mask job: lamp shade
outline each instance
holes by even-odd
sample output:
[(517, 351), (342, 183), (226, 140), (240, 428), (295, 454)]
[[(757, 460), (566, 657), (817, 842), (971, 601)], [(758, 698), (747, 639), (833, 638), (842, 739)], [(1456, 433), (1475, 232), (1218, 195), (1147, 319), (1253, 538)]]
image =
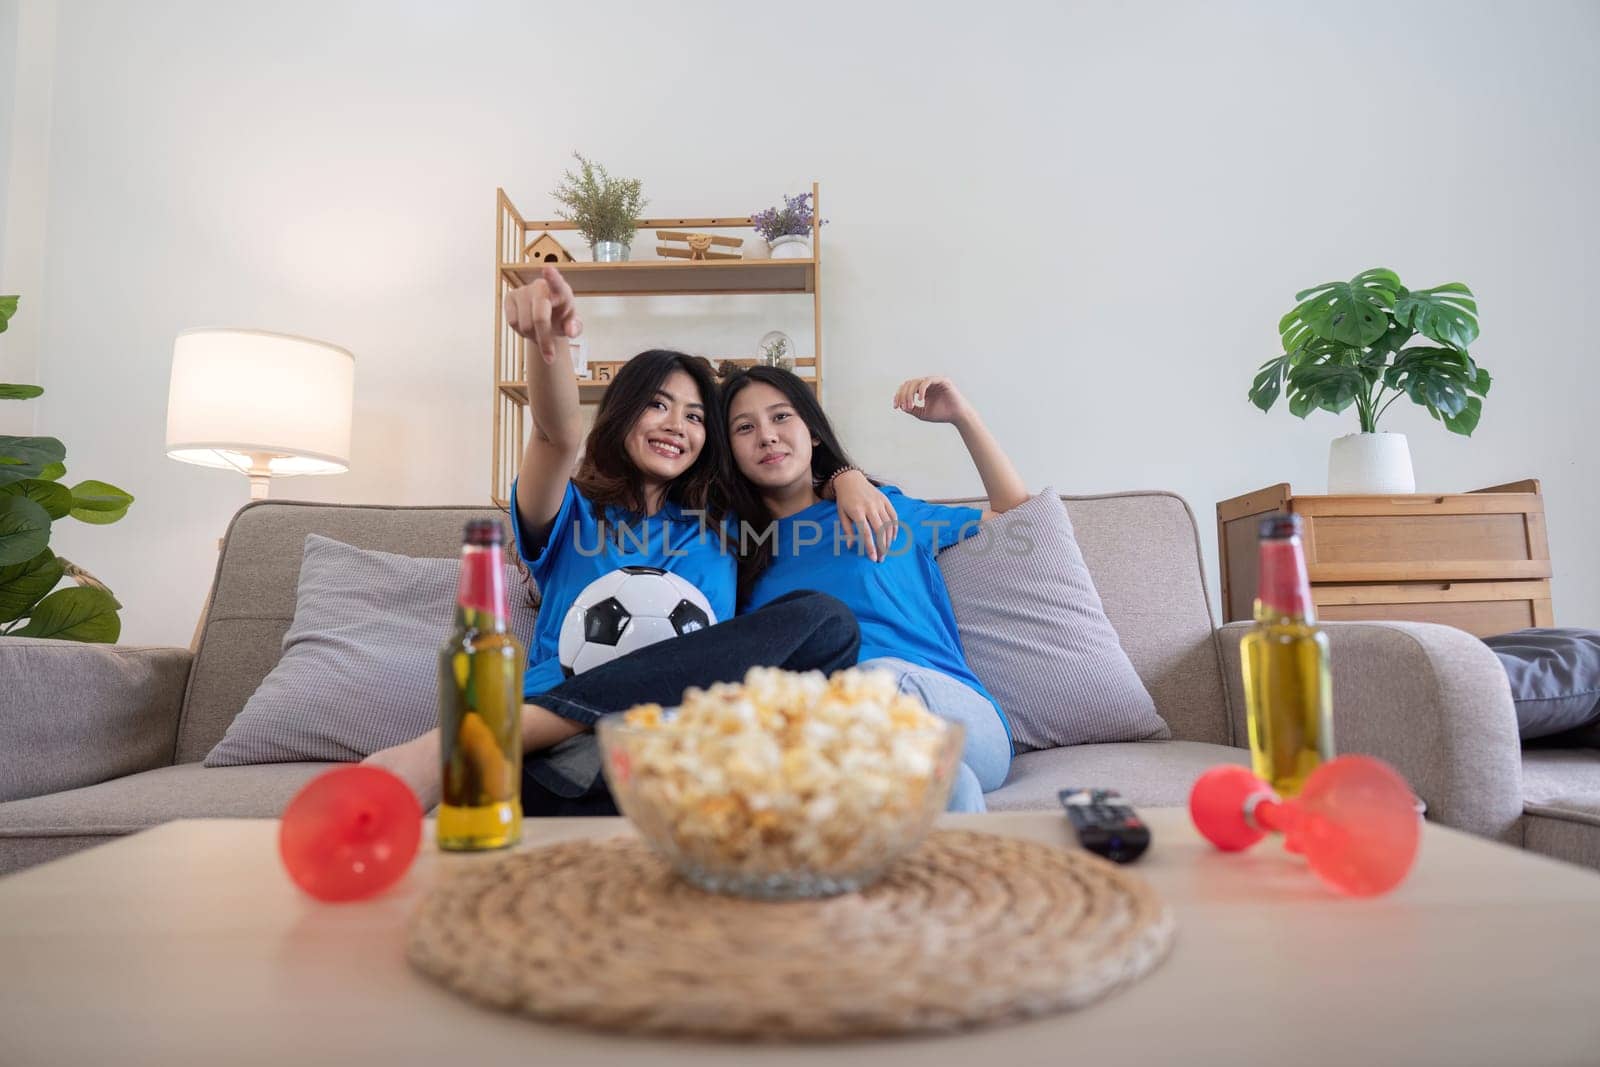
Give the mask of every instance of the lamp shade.
[(169, 391), (166, 450), (171, 458), (202, 465), (242, 470), (264, 466), (271, 475), (330, 474), (348, 471), (353, 401), (354, 356), (345, 349), (316, 340), (262, 331), (229, 329), (195, 329), (180, 333), (175, 341)]

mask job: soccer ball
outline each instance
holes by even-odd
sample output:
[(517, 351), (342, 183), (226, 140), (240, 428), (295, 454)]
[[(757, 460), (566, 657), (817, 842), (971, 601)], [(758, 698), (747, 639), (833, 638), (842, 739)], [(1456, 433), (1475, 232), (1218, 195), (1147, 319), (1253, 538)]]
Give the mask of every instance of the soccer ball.
[(714, 625), (717, 621), (708, 601), (696, 586), (677, 575), (654, 567), (626, 566), (595, 579), (576, 598), (563, 620), (557, 654), (565, 675), (570, 677), (640, 648)]

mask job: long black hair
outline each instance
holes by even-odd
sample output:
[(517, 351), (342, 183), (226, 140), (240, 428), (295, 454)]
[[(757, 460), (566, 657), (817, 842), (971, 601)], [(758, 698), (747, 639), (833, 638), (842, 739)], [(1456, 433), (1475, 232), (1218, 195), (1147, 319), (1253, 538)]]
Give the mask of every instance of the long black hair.
[(643, 515), (646, 505), (639, 471), (626, 451), (626, 438), (671, 373), (680, 370), (689, 375), (699, 390), (704, 410), (705, 443), (690, 468), (668, 485), (665, 498), (685, 508), (703, 510), (719, 524), (726, 505), (721, 492), (729, 451), (718, 387), (711, 365), (706, 359), (671, 350), (655, 349), (637, 354), (623, 364), (604, 393), (573, 481), (583, 495), (600, 507), (615, 506), (632, 515)]
[[(793, 408), (812, 438), (811, 474), (814, 486), (819, 484), (844, 467), (853, 465), (808, 382), (788, 370), (758, 364), (731, 374), (721, 385), (721, 422), (725, 433), (731, 426), (731, 408), (738, 394), (753, 383), (765, 384), (779, 391)], [(728, 448), (727, 503), (740, 520), (760, 531), (768, 527), (775, 520), (754, 485), (739, 472)], [(746, 603), (757, 579), (770, 563), (772, 556), (772, 538), (741, 538), (738, 571), (738, 597), (740, 605)], [(751, 540), (759, 540), (754, 546), (746, 543)]]

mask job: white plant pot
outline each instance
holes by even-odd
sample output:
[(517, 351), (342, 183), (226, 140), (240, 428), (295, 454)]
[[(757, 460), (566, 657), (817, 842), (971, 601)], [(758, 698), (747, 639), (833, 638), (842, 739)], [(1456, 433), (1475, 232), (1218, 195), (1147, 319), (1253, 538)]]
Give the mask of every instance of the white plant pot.
[(1409, 494), (1415, 492), (1415, 480), (1406, 436), (1398, 433), (1377, 432), (1349, 434), (1335, 439), (1330, 444), (1329, 461), (1328, 492), (1333, 495), (1380, 495)]
[(811, 248), (809, 238), (801, 235), (783, 235), (769, 241), (771, 259), (805, 259), (811, 257)]

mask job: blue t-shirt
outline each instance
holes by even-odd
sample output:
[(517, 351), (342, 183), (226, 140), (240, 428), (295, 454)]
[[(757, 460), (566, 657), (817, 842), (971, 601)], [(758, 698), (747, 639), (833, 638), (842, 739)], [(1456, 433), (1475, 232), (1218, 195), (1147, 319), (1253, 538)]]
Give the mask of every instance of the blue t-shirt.
[(947, 587), (935, 559), (937, 552), (977, 533), (982, 516), (980, 509), (936, 504), (906, 496), (894, 486), (881, 486), (899, 520), (899, 533), (885, 558), (876, 563), (841, 541), (836, 503), (824, 500), (777, 522), (772, 561), (755, 583), (746, 610), (753, 610), (795, 590), (817, 590), (837, 597), (856, 614), (861, 636), (859, 661), (891, 656), (944, 673), (968, 685), (993, 703), (1010, 735), (1004, 712), (967, 665)]
[(603, 513), (569, 481), (547, 539), (541, 544), (531, 542), (513, 502), (512, 527), (517, 549), (541, 592), (541, 602), (524, 682), (524, 694), (528, 699), (548, 691), (565, 680), (558, 656), (560, 630), (569, 608), (582, 590), (597, 578), (625, 566), (649, 566), (676, 573), (700, 589), (719, 622), (733, 617), (736, 597), (736, 559), (732, 552), (725, 552), (712, 522), (667, 501), (655, 515), (640, 519), (613, 507)]

